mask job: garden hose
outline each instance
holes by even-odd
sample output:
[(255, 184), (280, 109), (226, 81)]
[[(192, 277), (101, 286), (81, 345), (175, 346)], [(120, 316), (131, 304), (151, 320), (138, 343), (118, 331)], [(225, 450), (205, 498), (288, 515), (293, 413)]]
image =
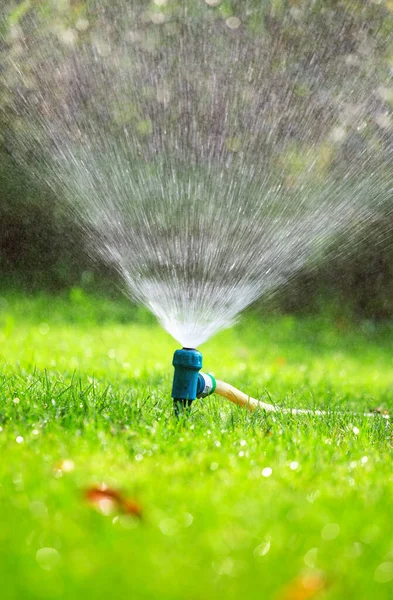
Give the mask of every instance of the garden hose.
[(246, 394), (230, 384), (220, 380), (215, 380), (211, 374), (198, 373), (206, 378), (212, 378), (215, 384), (213, 389), (207, 393), (202, 393), (196, 397), (202, 398), (213, 393), (225, 398), (231, 402), (246, 409), (251, 412), (258, 410), (263, 410), (267, 412), (272, 412), (288, 414), (310, 414), (321, 415), (326, 413), (324, 411), (309, 409), (283, 408), (256, 399)]

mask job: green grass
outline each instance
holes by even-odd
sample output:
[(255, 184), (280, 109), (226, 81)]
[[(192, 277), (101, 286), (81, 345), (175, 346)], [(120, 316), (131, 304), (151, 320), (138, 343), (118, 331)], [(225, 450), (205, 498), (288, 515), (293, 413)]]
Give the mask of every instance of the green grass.
[[(197, 402), (187, 420), (175, 421), (170, 398), (172, 351), (178, 346), (145, 312), (114, 301), (87, 298), (76, 289), (69, 298), (7, 296), (0, 299), (0, 555), (1, 597), (5, 599), (89, 598), (197, 600), (201, 598), (303, 600), (309, 598), (342, 599), (391, 599), (393, 595), (393, 503), (392, 428), (384, 417), (364, 418), (362, 412), (377, 407), (393, 409), (393, 326), (358, 325), (319, 318), (269, 317), (263, 321), (252, 315), (236, 327), (215, 337), (202, 348), (205, 368), (254, 396), (285, 406), (322, 407), (332, 411), (326, 417), (250, 414), (216, 397)], [(143, 509), (142, 521), (117, 512), (106, 516), (85, 501), (84, 490), (102, 482), (139, 502)], [(309, 582), (326, 586), (320, 591), (301, 587)], [(73, 470), (62, 469), (65, 458), (73, 461)]]

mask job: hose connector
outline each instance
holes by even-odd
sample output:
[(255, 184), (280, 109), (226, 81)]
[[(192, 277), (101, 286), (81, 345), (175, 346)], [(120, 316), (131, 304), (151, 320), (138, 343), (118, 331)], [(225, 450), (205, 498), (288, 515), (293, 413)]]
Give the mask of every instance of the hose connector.
[(213, 375), (201, 372), (198, 375), (197, 398), (204, 398), (214, 393), (216, 389), (217, 385), (216, 381)]

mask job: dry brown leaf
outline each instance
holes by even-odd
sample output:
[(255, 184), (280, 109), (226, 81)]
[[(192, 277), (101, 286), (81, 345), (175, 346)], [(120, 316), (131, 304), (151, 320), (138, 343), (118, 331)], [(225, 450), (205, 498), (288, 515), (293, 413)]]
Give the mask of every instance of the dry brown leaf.
[(287, 364), (287, 360), (286, 357), (280, 356), (275, 359), (274, 364), (278, 366), (285, 366)]
[(325, 589), (327, 584), (325, 576), (323, 574), (316, 572), (309, 573), (304, 573), (299, 575), (280, 591), (276, 600), (312, 600), (317, 598)]
[(103, 484), (99, 486), (91, 486), (85, 490), (85, 497), (89, 503), (100, 510), (104, 514), (110, 514), (116, 511), (122, 512), (129, 515), (132, 515), (138, 518), (142, 518), (142, 508), (140, 504), (134, 500), (126, 497), (120, 492)]

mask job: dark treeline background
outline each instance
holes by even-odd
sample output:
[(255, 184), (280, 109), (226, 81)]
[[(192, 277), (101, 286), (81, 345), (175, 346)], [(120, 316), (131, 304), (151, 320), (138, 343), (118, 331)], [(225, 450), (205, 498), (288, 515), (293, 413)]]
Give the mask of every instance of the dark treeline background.
[[(83, 234), (71, 220), (57, 210), (57, 204), (49, 189), (35, 180), (15, 161), (9, 148), (9, 138), (12, 127), (13, 112), (7, 97), (0, 92), (0, 229), (0, 288), (14, 287), (29, 292), (40, 290), (59, 291), (76, 286), (113, 293), (117, 288), (115, 275), (105, 265), (92, 261), (85, 250)], [(272, 305), (280, 310), (293, 312), (316, 311), (327, 306), (342, 310), (343, 306), (359, 318), (382, 319), (393, 317), (393, 217), (385, 215), (371, 225), (369, 234), (356, 241), (350, 249), (340, 254), (340, 246), (343, 242), (339, 237), (331, 241), (317, 269), (310, 269), (306, 266), (293, 277), (283, 289), (277, 290)], [(352, 45), (347, 52), (360, 61), (365, 60), (367, 40), (373, 38), (375, 31), (384, 30), (384, 36), (393, 37), (393, 3), (358, 2), (327, 0), (311, 3), (316, 16), (314, 21), (322, 26), (329, 17), (329, 27), (341, 27), (340, 11), (351, 9), (356, 14), (351, 24)], [(0, 9), (0, 59), (10, 52), (28, 14), (30, 5), (40, 4), (47, 9), (44, 24), (72, 27), (72, 20), (83, 18), (89, 1), (69, 1), (67, 9), (54, 9), (56, 3), (46, 0), (39, 3), (13, 2), (6, 0)], [(277, 0), (266, 3), (265, 30), (275, 31), (281, 27), (282, 38), (292, 44), (296, 38), (303, 39), (309, 23), (307, 8), (310, 4), (309, 0)], [(390, 54), (384, 49), (373, 48), (373, 60), (378, 60), (377, 70), (393, 66), (393, 50)], [(242, 2), (224, 0), (217, 9), (225, 19), (241, 10)], [(383, 123), (384, 137), (388, 144), (393, 145), (393, 126), (390, 115)], [(296, 29), (284, 30), (282, 15), (295, 10)], [(389, 91), (384, 88), (382, 94), (389, 110), (393, 104), (393, 88)], [(175, 11), (180, 0), (164, 7), (153, 6), (152, 10)], [(304, 31), (301, 26), (302, 10), (304, 11)], [(253, 35), (261, 35), (253, 24)], [(0, 76), (7, 71), (0, 66)], [(15, 33), (10, 36), (10, 23)], [(332, 31), (327, 29), (326, 36), (332, 35)], [(352, 41), (358, 38), (358, 46)], [(357, 10), (362, 3), (363, 9)]]

